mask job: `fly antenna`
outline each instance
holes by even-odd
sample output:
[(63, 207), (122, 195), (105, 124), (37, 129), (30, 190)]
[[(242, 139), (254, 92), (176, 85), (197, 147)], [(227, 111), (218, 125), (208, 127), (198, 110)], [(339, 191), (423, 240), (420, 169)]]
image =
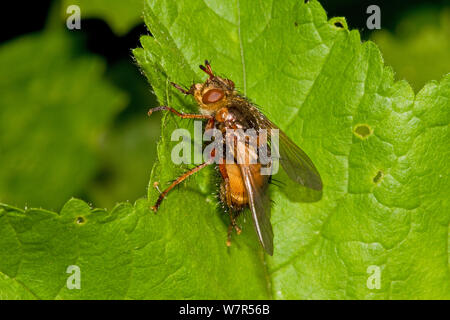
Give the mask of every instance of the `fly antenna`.
[(205, 66), (201, 65), (199, 66), (201, 70), (208, 74), (210, 78), (210, 79), (214, 77), (214, 74), (211, 68), (210, 64), (208, 60), (205, 60)]

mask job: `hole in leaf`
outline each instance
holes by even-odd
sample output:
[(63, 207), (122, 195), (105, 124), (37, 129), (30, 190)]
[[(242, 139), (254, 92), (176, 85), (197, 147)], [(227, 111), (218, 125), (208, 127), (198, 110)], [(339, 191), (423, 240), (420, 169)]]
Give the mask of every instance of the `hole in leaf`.
[(374, 178), (373, 177), (373, 181), (376, 185), (377, 184), (383, 179), (384, 175), (385, 174), (381, 171), (378, 171)]
[(329, 23), (335, 27), (335, 28), (340, 29), (348, 30), (348, 26), (345, 18), (343, 17), (334, 17), (329, 20)]
[(359, 124), (355, 126), (354, 130), (354, 134), (361, 139), (365, 139), (370, 136), (373, 132), (371, 127), (369, 125), (365, 124)]
[(76, 223), (79, 224), (84, 224), (86, 221), (84, 217), (80, 216), (76, 218)]

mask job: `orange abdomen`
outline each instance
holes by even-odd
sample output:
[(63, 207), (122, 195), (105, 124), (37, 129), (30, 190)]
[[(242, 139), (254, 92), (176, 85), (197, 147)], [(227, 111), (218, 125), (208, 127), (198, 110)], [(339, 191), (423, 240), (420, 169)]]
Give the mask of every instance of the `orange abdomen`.
[(233, 204), (239, 206), (245, 206), (248, 202), (248, 198), (244, 182), (242, 178), (241, 172), (239, 166), (236, 164), (225, 164), (226, 171), (228, 176), (228, 182), (229, 186), (228, 191), (230, 193), (231, 199)]
[[(221, 187), (221, 197), (222, 201), (226, 203), (229, 207), (236, 208), (240, 208), (248, 204), (248, 196), (246, 188), (242, 177), (240, 168), (238, 164), (232, 164), (223, 164), (219, 165), (219, 167), (223, 180)], [(253, 181), (259, 186), (267, 182), (268, 177), (260, 175), (261, 164), (253, 164), (249, 166), (252, 173)]]

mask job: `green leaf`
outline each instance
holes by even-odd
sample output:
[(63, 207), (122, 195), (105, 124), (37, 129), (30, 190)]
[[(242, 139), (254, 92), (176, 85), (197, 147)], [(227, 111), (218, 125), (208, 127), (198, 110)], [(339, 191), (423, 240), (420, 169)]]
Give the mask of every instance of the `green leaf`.
[[(271, 193), (275, 203), (272, 215), (275, 237), (275, 252), (273, 257), (265, 256), (266, 279), (274, 298), (347, 298), (446, 298), (450, 296), (448, 261), (448, 225), (450, 215), (446, 193), (449, 188), (447, 159), (449, 154), (448, 135), (450, 77), (428, 84), (416, 97), (407, 82), (394, 82), (392, 70), (384, 66), (380, 52), (372, 42), (361, 43), (358, 31), (349, 31), (343, 18), (328, 19), (317, 1), (304, 2), (300, 1), (266, 2), (261, 6), (254, 6), (252, 1), (223, 2), (210, 0), (184, 2), (146, 1), (144, 19), (154, 37), (143, 36), (141, 40), (143, 49), (135, 49), (135, 56), (149, 79), (161, 104), (167, 104), (181, 111), (197, 111), (193, 99), (183, 97), (169, 85), (169, 80), (187, 86), (194, 81), (203, 81), (206, 77), (197, 65), (209, 58), (215, 71), (233, 80), (244, 94), (261, 107), (263, 111), (306, 151), (318, 168), (325, 184), (322, 200), (313, 203), (297, 202), (293, 196), (302, 190), (281, 176), (288, 186), (283, 189), (272, 188)], [(200, 178), (172, 193), (162, 206), (160, 214), (172, 216), (175, 224), (180, 222), (179, 209), (188, 208), (193, 230), (197, 229), (196, 212), (212, 217), (218, 215), (214, 202), (203, 202), (201, 206), (191, 204), (201, 200), (189, 201), (195, 190), (207, 201), (214, 188)], [(155, 200), (157, 193), (152, 186), (153, 181), (159, 181), (163, 185), (181, 173), (170, 161), (170, 134), (175, 127), (193, 127), (167, 114), (163, 121), (163, 137), (158, 147), (159, 165), (155, 167), (149, 187), (149, 199)], [(381, 289), (371, 289), (367, 286), (369, 266), (377, 266), (381, 272)], [(243, 235), (236, 237), (232, 253), (240, 244), (253, 231), (244, 227)]]
[[(264, 269), (260, 267), (262, 261), (252, 256), (245, 256), (243, 252), (237, 257), (227, 256), (223, 239), (215, 234), (225, 232), (225, 228), (220, 228), (221, 220), (216, 216), (212, 222), (207, 216), (196, 216), (196, 222), (202, 237), (201, 245), (197, 245), (200, 233), (192, 232), (190, 222), (185, 211), (172, 212), (180, 218), (179, 223), (173, 223), (173, 216), (165, 214), (158, 215), (150, 214), (148, 202), (140, 199), (134, 206), (122, 203), (109, 213), (102, 210), (91, 210), (85, 202), (73, 199), (66, 204), (59, 215), (48, 211), (33, 209), (25, 211), (8, 206), (0, 206), (0, 296), (21, 298), (64, 299), (149, 299), (214, 297), (219, 298), (254, 297), (263, 298), (267, 293), (264, 281)], [(66, 273), (68, 267), (73, 265), (80, 267), (80, 289), (68, 289), (67, 282), (71, 274)], [(247, 277), (252, 270), (252, 277)]]
[(377, 31), (371, 37), (374, 42), (380, 47), (387, 64), (392, 65), (396, 72), (396, 79), (407, 79), (417, 92), (425, 83), (433, 79), (439, 78), (450, 70), (450, 8), (447, 9), (440, 12), (431, 10), (422, 10), (408, 14), (402, 19), (396, 28), (395, 33), (384, 30)]
[(114, 32), (118, 35), (123, 35), (142, 22), (143, 0), (129, 0), (125, 1), (121, 0), (64, 0), (62, 7), (62, 16), (65, 20), (71, 14), (66, 12), (68, 7), (72, 5), (79, 5), (82, 19), (91, 18), (100, 18), (106, 21)]
[[(358, 32), (339, 27), (329, 22), (319, 2), (287, 1), (267, 2), (257, 7), (250, 1), (200, 1), (146, 1), (145, 20), (155, 38), (142, 37), (143, 48), (134, 50), (135, 57), (149, 79), (160, 102), (188, 112), (197, 111), (193, 101), (181, 95), (169, 85), (169, 80), (185, 85), (206, 79), (197, 66), (207, 57), (217, 72), (233, 79), (241, 90), (310, 155), (325, 182), (322, 198), (314, 202), (302, 202), (294, 196), (305, 191), (289, 182), (282, 172), (278, 178), (287, 184), (284, 188), (270, 188), (275, 203), (272, 214), (275, 238), (274, 257), (265, 256), (257, 241), (249, 214), (240, 219), (243, 231), (239, 236), (234, 235), (231, 248), (225, 246), (228, 219), (215, 198), (217, 176), (212, 168), (202, 171), (169, 195), (156, 215), (148, 210), (158, 194), (152, 184), (158, 180), (162, 188), (184, 170), (170, 161), (171, 133), (177, 127), (192, 129), (192, 124), (167, 114), (163, 116), (161, 140), (158, 145), (158, 162), (153, 169), (149, 189), (149, 200), (139, 200), (135, 205), (121, 204), (111, 212), (90, 209), (83, 201), (70, 200), (59, 214), (33, 209), (22, 211), (7, 205), (0, 208), (0, 284), (1, 296), (69, 299), (76, 298), (176, 298), (181, 299), (202, 298), (353, 299), (450, 298), (449, 251), (448, 162), (450, 75), (427, 85), (415, 96), (407, 82), (394, 82), (392, 69), (384, 67), (378, 48), (371, 42), (361, 43)], [(68, 265), (78, 265), (81, 271), (81, 290), (66, 288)], [(381, 289), (369, 288), (367, 269), (380, 267)]]
[(102, 171), (98, 174), (98, 178), (88, 187), (88, 195), (91, 200), (97, 207), (106, 208), (113, 208), (118, 202), (127, 201), (131, 199), (137, 199), (145, 195), (151, 169), (156, 157), (156, 146), (154, 142), (158, 140), (160, 133), (159, 123), (160, 119), (156, 117), (150, 120), (142, 116), (138, 117), (134, 116), (122, 124), (116, 126), (114, 130), (110, 130), (104, 137), (104, 141), (100, 147), (100, 155)]
[(98, 144), (100, 136), (119, 109), (124, 105), (126, 97), (107, 82), (103, 76), (105, 66), (103, 61), (96, 57), (78, 54), (74, 41), (64, 32), (47, 33), (49, 32), (25, 36), (11, 42), (3, 44), (0, 48), (0, 85), (2, 93), (0, 97), (0, 201), (16, 205), (43, 206), (49, 208), (59, 209), (73, 194), (78, 193), (90, 178), (95, 174), (96, 160), (95, 148)]

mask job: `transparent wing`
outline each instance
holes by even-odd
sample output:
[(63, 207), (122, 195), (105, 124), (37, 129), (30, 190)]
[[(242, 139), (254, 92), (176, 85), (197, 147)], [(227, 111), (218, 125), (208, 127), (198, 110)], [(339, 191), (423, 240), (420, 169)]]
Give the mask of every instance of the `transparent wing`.
[[(248, 196), (250, 210), (251, 210), (255, 228), (259, 239), (264, 249), (269, 255), (273, 255), (273, 232), (270, 220), (270, 214), (271, 204), (269, 196), (265, 189), (267, 188), (267, 183), (261, 184), (255, 183), (254, 175), (255, 165), (250, 165), (242, 164), (240, 166), (241, 172)], [(259, 170), (259, 167), (255, 170)]]
[(320, 191), (323, 186), (321, 178), (319, 173), (311, 160), (304, 151), (300, 148), (280, 129), (262, 114), (261, 113), (260, 122), (261, 128), (272, 129), (279, 129), (279, 153), (280, 157), (279, 162), (290, 178), (295, 182), (312, 189)]
[(320, 191), (323, 187), (322, 181), (319, 173), (307, 154), (294, 143), (285, 133), (280, 130), (279, 132), (280, 140), (280, 163), (288, 175), (293, 181), (312, 189)]
[(266, 175), (261, 175), (261, 164), (255, 164), (248, 160), (252, 159), (253, 157), (254, 161), (257, 157), (254, 146), (245, 143), (245, 139), (242, 135), (242, 132), (235, 132), (236, 144), (236, 156), (247, 193), (249, 205), (257, 234), (262, 246), (269, 255), (273, 255), (273, 235), (272, 226), (270, 222), (270, 216), (271, 204), (269, 196), (267, 192), (268, 181), (270, 176)]

